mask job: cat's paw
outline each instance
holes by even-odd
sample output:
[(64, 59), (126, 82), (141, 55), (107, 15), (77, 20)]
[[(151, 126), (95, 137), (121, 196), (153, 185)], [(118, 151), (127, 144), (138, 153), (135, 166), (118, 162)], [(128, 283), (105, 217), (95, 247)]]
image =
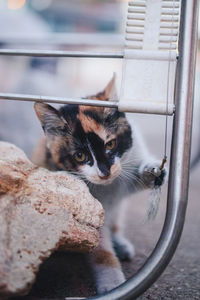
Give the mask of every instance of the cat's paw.
[(98, 294), (102, 294), (107, 292), (117, 287), (126, 281), (123, 273), (121, 270), (121, 269), (109, 267), (108, 267), (101, 270), (101, 276), (98, 276), (98, 278), (96, 284), (97, 292)]
[(128, 240), (121, 235), (114, 235), (113, 238), (113, 244), (116, 254), (120, 260), (128, 260), (128, 261), (132, 260), (135, 255), (135, 249), (133, 244)]
[(161, 186), (164, 182), (167, 173), (166, 169), (164, 169), (160, 170), (160, 164), (156, 163), (152, 164), (147, 164), (140, 167), (139, 173), (141, 178), (142, 178), (143, 182), (146, 186), (151, 188), (155, 186), (157, 187)]

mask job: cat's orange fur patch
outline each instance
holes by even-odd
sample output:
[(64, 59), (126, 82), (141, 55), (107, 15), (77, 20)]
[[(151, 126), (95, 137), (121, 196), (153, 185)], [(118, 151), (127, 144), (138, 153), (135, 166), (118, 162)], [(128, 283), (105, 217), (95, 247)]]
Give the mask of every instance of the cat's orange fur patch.
[(121, 171), (121, 165), (120, 167), (119, 163), (115, 162), (111, 167), (111, 175), (114, 176), (119, 175)]
[(85, 133), (91, 132), (95, 132), (101, 139), (105, 140), (106, 138), (106, 133), (102, 125), (98, 123), (94, 120), (88, 116), (86, 116), (80, 109), (79, 115), (78, 113), (77, 117), (80, 121), (82, 126)]
[(100, 127), (100, 124), (99, 124), (94, 120), (87, 116), (83, 113), (80, 112), (77, 117), (78, 117), (85, 132), (86, 133), (93, 131), (98, 131)]
[(112, 252), (106, 250), (98, 249), (100, 250), (95, 250), (94, 257), (94, 262), (97, 264), (101, 264), (108, 267), (116, 268), (120, 268), (120, 265), (118, 260), (114, 255)]
[(57, 136), (53, 138), (51, 142), (50, 140), (51, 155), (52, 153), (53, 158), (57, 165), (61, 167), (62, 168), (63, 166), (61, 162), (60, 161), (60, 154), (59, 154), (61, 147), (65, 147), (65, 143), (66, 141), (61, 137)]

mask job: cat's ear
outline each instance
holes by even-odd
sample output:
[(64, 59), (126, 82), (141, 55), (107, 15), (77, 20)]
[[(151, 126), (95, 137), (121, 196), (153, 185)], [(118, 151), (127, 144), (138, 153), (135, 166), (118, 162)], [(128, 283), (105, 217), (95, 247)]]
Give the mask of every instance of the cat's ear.
[(117, 100), (117, 96), (116, 83), (116, 73), (113, 73), (113, 77), (112, 78), (109, 82), (104, 90), (105, 98), (108, 100)]
[(37, 116), (40, 121), (41, 124), (44, 131), (47, 135), (49, 134), (53, 135), (57, 134), (59, 130), (63, 130), (65, 128), (66, 124), (66, 123), (63, 118), (59, 116), (59, 114), (58, 110), (47, 104), (38, 102), (34, 104), (34, 108)]
[(108, 101), (117, 100), (117, 96), (116, 85), (115, 80), (116, 82), (116, 74), (114, 73), (112, 78), (107, 85), (103, 91), (93, 96), (88, 97), (91, 99), (94, 99), (104, 101)]

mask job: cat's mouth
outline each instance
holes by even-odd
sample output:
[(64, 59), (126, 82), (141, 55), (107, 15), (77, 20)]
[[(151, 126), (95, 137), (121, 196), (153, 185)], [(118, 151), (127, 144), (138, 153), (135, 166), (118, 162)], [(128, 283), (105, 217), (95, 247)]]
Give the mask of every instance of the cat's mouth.
[(112, 177), (105, 179), (103, 179), (99, 177), (100, 178), (90, 179), (90, 181), (91, 183), (99, 185), (108, 185), (112, 183), (117, 176), (116, 177)]
[(90, 182), (94, 184), (101, 185), (108, 185), (112, 183), (120, 174), (120, 171), (116, 172), (114, 172), (116, 173), (106, 177), (94, 176), (90, 178), (89, 179)]
[(84, 173), (82, 170), (82, 176), (83, 176), (85, 181), (92, 184), (101, 185), (108, 185), (112, 183), (121, 173), (121, 165), (117, 162), (115, 162), (111, 167), (108, 173), (106, 174), (104, 174), (97, 169), (93, 170), (92, 174), (88, 174), (90, 170), (84, 170)]
[(99, 184), (104, 185), (108, 185), (112, 183), (116, 177), (112, 177), (104, 179), (100, 178), (99, 183)]

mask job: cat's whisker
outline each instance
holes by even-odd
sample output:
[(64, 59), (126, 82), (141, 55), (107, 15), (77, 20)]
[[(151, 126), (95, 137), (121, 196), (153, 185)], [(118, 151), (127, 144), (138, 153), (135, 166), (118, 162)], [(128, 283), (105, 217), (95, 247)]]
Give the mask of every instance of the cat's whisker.
[(138, 169), (137, 165), (133, 166), (133, 164), (132, 166), (130, 161), (129, 163), (125, 164), (122, 163), (121, 165), (122, 169), (125, 169), (129, 171), (133, 171), (138, 170)]
[(129, 164), (121, 164), (122, 171), (123, 170), (125, 170), (130, 172), (134, 172), (138, 170), (138, 167), (136, 166), (131, 165), (131, 163)]
[(133, 179), (134, 178), (127, 178), (126, 175), (122, 174), (120, 174), (119, 178), (121, 182), (125, 187), (125, 188), (129, 188), (131, 183), (132, 188), (133, 186), (135, 191), (136, 189), (136, 191), (139, 190), (139, 189), (135, 183)]
[(120, 182), (120, 186), (122, 184), (126, 189), (128, 187), (128, 183), (127, 179), (123, 176), (124, 175), (120, 173), (119, 177), (118, 175), (118, 179)]
[(70, 174), (74, 175), (80, 178), (81, 180), (82, 178), (85, 182), (86, 179), (84, 175), (77, 171), (71, 171)]
[(121, 171), (122, 176), (128, 180), (131, 180), (133, 183), (134, 181), (138, 183), (139, 186), (144, 187), (145, 187), (145, 184), (143, 180), (136, 175), (138, 174), (134, 174), (132, 171), (131, 173), (125, 169), (122, 169), (122, 173)]
[(123, 181), (127, 182), (127, 184), (132, 184), (132, 181), (134, 183), (133, 177), (131, 177), (125, 173), (121, 173), (120, 176), (121, 174), (120, 178), (124, 180)]

